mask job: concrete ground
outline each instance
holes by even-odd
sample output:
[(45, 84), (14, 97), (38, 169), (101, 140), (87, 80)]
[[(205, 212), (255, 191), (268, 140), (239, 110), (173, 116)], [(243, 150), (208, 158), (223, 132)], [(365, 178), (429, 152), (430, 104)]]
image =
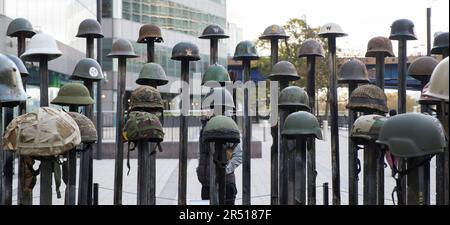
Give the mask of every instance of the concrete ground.
[[(263, 141), (262, 158), (252, 159), (251, 164), (251, 188), (252, 204), (265, 205), (270, 204), (270, 147), (272, 142), (269, 128), (263, 128), (259, 125), (253, 125), (253, 138), (259, 140)], [(164, 205), (170, 205), (177, 204), (178, 166), (178, 159), (157, 159), (156, 166), (157, 170), (156, 185), (157, 204)], [(331, 178), (331, 153), (329, 132), (326, 133), (324, 141), (317, 140), (316, 144), (317, 180), (317, 204), (323, 204), (323, 194), (322, 183), (329, 182), (329, 202), (332, 203), (331, 196), (332, 181)], [(99, 183), (99, 204), (106, 205), (113, 205), (114, 164), (114, 160), (94, 160), (94, 183)], [(347, 130), (340, 130), (339, 137), (340, 154), (341, 200), (341, 204), (348, 204), (348, 178)], [(126, 163), (124, 163), (123, 197), (123, 204), (130, 205), (136, 205), (137, 159), (131, 159), (131, 171), (128, 177), (127, 172)], [(188, 204), (205, 204), (201, 200), (200, 195), (201, 185), (198, 180), (196, 175), (197, 159), (188, 160), (187, 185), (187, 194)], [(391, 176), (390, 167), (385, 168), (385, 204), (392, 204), (391, 197), (391, 193), (395, 183)], [(241, 204), (242, 200), (242, 165), (235, 170), (238, 194), (235, 204)], [(33, 192), (34, 196), (33, 204), (39, 204), (39, 178)], [(362, 187), (363, 175), (361, 171), (359, 182), (359, 205), (363, 202)], [(17, 203), (17, 181), (15, 178), (13, 186), (14, 188), (13, 204)], [(431, 180), (435, 181), (435, 160), (433, 159), (431, 165)], [(435, 195), (434, 194), (435, 186), (433, 181), (430, 186), (432, 194), (431, 199), (433, 205), (435, 201)], [(56, 193), (54, 190), (53, 204), (63, 204), (63, 198), (56, 200)], [(359, 160), (363, 159), (363, 152), (359, 150)], [(61, 189), (63, 197), (64, 195), (64, 183)]]

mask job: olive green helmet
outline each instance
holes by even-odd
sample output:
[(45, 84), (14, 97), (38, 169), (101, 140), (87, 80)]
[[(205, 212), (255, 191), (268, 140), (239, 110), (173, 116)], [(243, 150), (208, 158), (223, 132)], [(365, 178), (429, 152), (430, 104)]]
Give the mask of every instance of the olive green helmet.
[(52, 104), (63, 106), (83, 106), (90, 105), (94, 104), (94, 100), (91, 97), (89, 91), (83, 84), (77, 83), (68, 83), (61, 87), (58, 93), (56, 98), (51, 101)]
[(218, 115), (210, 119), (207, 123), (203, 130), (202, 137), (204, 142), (221, 142), (236, 143), (240, 143), (240, 132), (238, 127), (234, 121), (230, 118), (225, 116)]
[(399, 114), (388, 119), (381, 128), (377, 143), (388, 146), (390, 151), (394, 156), (407, 158), (424, 156), (443, 152), (447, 144), (443, 128), (440, 122), (432, 116), (416, 113), (407, 113), (403, 114)]
[(357, 59), (351, 59), (343, 64), (340, 69), (339, 74), (338, 83), (369, 83), (368, 72), (366, 67), (364, 63), (361, 61)]
[(150, 24), (146, 24), (142, 26), (141, 27), (139, 31), (139, 37), (137, 41), (137, 43), (145, 43), (149, 41), (149, 40), (153, 40), (158, 43), (163, 42), (162, 33), (161, 35), (161, 30), (158, 26)]
[(30, 38), (36, 34), (36, 33), (33, 29), (32, 25), (27, 19), (23, 18), (17, 18), (10, 22), (9, 26), (8, 24), (7, 32), (7, 36), (14, 37), (24, 36), (26, 38)]
[(286, 33), (283, 27), (278, 25), (271, 25), (266, 28), (263, 33), (259, 38), (260, 39), (288, 39), (289, 37)]
[(19, 70), (16, 66), (14, 62), (4, 55), (0, 53), (0, 103), (2, 107), (13, 107), (17, 106), (21, 102), (26, 101), (27, 95), (24, 90)]
[(79, 61), (75, 67), (75, 68), (72, 74), (71, 79), (78, 80), (91, 80), (98, 81), (104, 79), (103, 72), (101, 67), (97, 61), (91, 58), (84, 58)]
[(202, 78), (202, 85), (208, 84), (206, 83), (209, 82), (217, 82), (221, 84), (223, 84), (230, 81), (230, 77), (228, 72), (225, 68), (225, 67), (221, 65), (216, 63), (217, 64), (210, 65), (206, 70)]
[[(216, 87), (218, 88), (213, 88), (212, 91), (207, 94), (204, 99), (202, 103), (202, 109), (207, 109), (216, 108), (224, 106), (226, 110), (230, 110), (235, 108), (235, 106), (232, 95), (231, 94), (225, 87)], [(224, 103), (223, 101), (223, 96), (225, 101)]]
[(308, 95), (304, 89), (297, 86), (291, 86), (284, 88), (280, 93), (278, 103), (278, 107), (281, 109), (291, 109), (302, 110), (306, 111), (310, 110), (309, 99)]
[(375, 57), (379, 54), (383, 54), (384, 57), (393, 57), (396, 55), (393, 53), (393, 49), (391, 40), (385, 37), (379, 36), (373, 38), (369, 40), (367, 47), (367, 51), (365, 55), (367, 57)]
[(194, 44), (190, 42), (179, 42), (173, 47), (172, 51), (172, 55), (171, 59), (174, 60), (182, 61), (186, 60), (187, 61), (196, 61), (200, 60), (199, 50), (197, 46)]
[(156, 86), (160, 86), (164, 85), (168, 83), (168, 78), (167, 80), (166, 74), (164, 70), (159, 64), (155, 63), (146, 63), (141, 70), (138, 78), (136, 81), (137, 84), (143, 85)]
[(438, 34), (434, 37), (433, 46), (433, 47), (431, 50), (431, 54), (442, 54), (444, 49), (448, 49), (449, 47), (449, 32), (442, 32)]
[(81, 142), (86, 143), (92, 143), (97, 141), (97, 131), (92, 121), (87, 117), (82, 114), (75, 112), (67, 112), (75, 121), (77, 124), (79, 128), (81, 137)]
[(250, 41), (243, 41), (239, 42), (235, 49), (235, 54), (234, 52), (233, 60), (258, 60), (259, 58), (255, 45)]
[(389, 39), (394, 40), (406, 39), (407, 40), (417, 40), (414, 29), (414, 23), (411, 21), (407, 19), (400, 19), (395, 21), (394, 21), (392, 25), (391, 26), (391, 32), (389, 38)]
[(412, 77), (422, 82), (423, 81), (428, 81), (434, 69), (437, 65), (439, 62), (435, 59), (433, 57), (427, 56), (423, 56), (415, 59), (410, 65), (408, 69), (408, 74)]
[(19, 71), (20, 74), (22, 78), (30, 76), (29, 75), (29, 73), (26, 67), (21, 59), (14, 55), (9, 54), (7, 55), (6, 55), (10, 60), (14, 62)]
[(131, 111), (160, 111), (164, 110), (163, 103), (160, 93), (157, 89), (150, 86), (139, 86), (131, 93), (130, 102), (130, 107)]
[(282, 132), (283, 137), (290, 139), (294, 139), (299, 136), (311, 136), (321, 140), (322, 138), (322, 134), (320, 126), (318, 121), (316, 117), (312, 114), (308, 112), (304, 111), (300, 111), (298, 112), (292, 113), (286, 118)]
[(203, 31), (201, 36), (198, 38), (203, 39), (222, 39), (229, 38), (229, 36), (225, 34), (223, 28), (218, 25), (214, 24), (210, 25), (208, 25)]
[(278, 62), (274, 65), (268, 78), (269, 79), (273, 81), (294, 81), (299, 79), (299, 76), (295, 67), (293, 64), (287, 61), (282, 61)]
[(124, 127), (123, 134), (125, 140), (130, 141), (142, 141), (155, 142), (159, 143), (163, 141), (164, 137), (164, 133), (161, 122), (157, 116), (153, 114), (148, 112), (136, 111), (131, 111), (129, 115), (128, 119)]
[(44, 156), (53, 156), (62, 154), (72, 149), (81, 143), (81, 137), (79, 127), (73, 118), (64, 111), (48, 107), (42, 107), (35, 111), (21, 115), (12, 120), (6, 129), (3, 138), (3, 149), (14, 151), (20, 155), (39, 157)]
[(385, 94), (382, 89), (375, 85), (367, 84), (369, 85), (364, 85), (360, 86), (353, 91), (350, 95), (349, 102), (346, 106), (346, 108), (362, 112), (374, 112), (374, 111), (386, 113), (388, 112), (387, 103), (387, 98)]
[(354, 123), (351, 130), (351, 132), (350, 138), (351, 138), (355, 144), (366, 145), (371, 141), (375, 142), (378, 138), (378, 137), (380, 130), (387, 118), (379, 115), (366, 115), (359, 117)]
[(308, 39), (304, 41), (303, 41), (298, 51), (297, 55), (299, 58), (302, 57), (308, 57), (312, 56), (321, 57), (325, 57), (324, 50), (320, 42), (314, 39)]
[(87, 38), (103, 38), (104, 36), (102, 32), (101, 26), (99, 22), (97, 20), (91, 19), (85, 19), (79, 24), (78, 31), (76, 37)]
[(115, 41), (114, 41), (111, 48), (111, 52), (107, 55), (108, 57), (117, 58), (121, 57), (130, 58), (134, 58), (139, 57), (139, 56), (135, 54), (134, 49), (130, 41), (125, 39), (119, 39)]

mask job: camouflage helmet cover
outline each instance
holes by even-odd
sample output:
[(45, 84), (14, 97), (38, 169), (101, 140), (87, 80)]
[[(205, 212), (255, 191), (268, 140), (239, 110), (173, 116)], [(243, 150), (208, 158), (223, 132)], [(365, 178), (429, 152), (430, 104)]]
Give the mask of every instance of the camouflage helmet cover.
[(378, 138), (379, 132), (383, 124), (387, 119), (388, 118), (378, 115), (366, 115), (358, 118), (353, 124), (350, 137), (357, 144), (367, 144), (369, 140), (370, 141), (376, 141)]
[(128, 119), (124, 127), (123, 134), (125, 140), (132, 141), (138, 141), (143, 140), (151, 142), (162, 142), (164, 138), (164, 132), (162, 128), (162, 124), (157, 116), (151, 113), (139, 111), (132, 111), (129, 115)]
[(92, 121), (87, 117), (82, 114), (75, 112), (67, 112), (75, 121), (77, 124), (79, 128), (81, 136), (81, 142), (88, 143), (96, 142), (97, 140), (97, 132), (95, 127)]
[(157, 89), (150, 86), (139, 86), (131, 93), (130, 102), (130, 107), (132, 111), (160, 111), (164, 109), (163, 104), (163, 102), (160, 94), (158, 90)]

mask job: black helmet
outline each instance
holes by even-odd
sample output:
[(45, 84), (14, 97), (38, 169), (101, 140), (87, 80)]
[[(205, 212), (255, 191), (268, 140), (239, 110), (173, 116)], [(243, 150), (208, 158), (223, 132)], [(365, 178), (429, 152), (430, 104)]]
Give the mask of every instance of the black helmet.
[(364, 63), (357, 59), (351, 59), (343, 64), (340, 69), (338, 83), (352, 83), (350, 82), (359, 83), (367, 83), (369, 82), (367, 69)]
[(36, 34), (36, 33), (33, 29), (32, 25), (27, 19), (23, 18), (16, 18), (8, 25), (7, 32), (7, 36), (14, 37), (18, 37), (22, 35), (27, 38), (30, 38)]
[(433, 47), (431, 50), (431, 54), (442, 54), (443, 50), (443, 49), (447, 48), (448, 50), (449, 46), (449, 32), (443, 32), (436, 35), (433, 42)]
[(395, 21), (394, 21), (392, 25), (391, 26), (391, 33), (389, 39), (394, 40), (406, 39), (407, 40), (417, 40), (417, 38), (414, 31), (414, 23), (411, 21), (407, 19), (400, 19)]
[(225, 34), (224, 30), (219, 25), (213, 24), (212, 25), (208, 25), (203, 31), (202, 35), (198, 38), (203, 39), (222, 39), (229, 38), (229, 36)]
[(200, 60), (199, 50), (197, 46), (194, 44), (190, 42), (179, 42), (173, 47), (172, 51), (172, 55), (171, 59), (181, 61), (185, 60), (190, 61), (196, 61)]
[(101, 26), (99, 22), (97, 20), (91, 19), (85, 19), (80, 23), (76, 37), (87, 38), (103, 38), (104, 36), (102, 32)]

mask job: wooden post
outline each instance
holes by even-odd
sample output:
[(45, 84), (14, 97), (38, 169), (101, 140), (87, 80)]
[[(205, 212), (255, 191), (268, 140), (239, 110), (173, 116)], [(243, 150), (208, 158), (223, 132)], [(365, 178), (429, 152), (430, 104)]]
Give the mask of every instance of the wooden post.
[[(271, 205), (279, 205), (279, 165), (278, 159), (279, 153), (279, 149), (278, 122), (276, 126), (271, 127), (272, 142), (271, 151)], [(273, 67), (278, 61), (278, 39), (271, 39), (271, 66)], [(277, 89), (277, 93), (274, 93), (278, 96), (279, 92)], [(273, 105), (270, 107), (278, 107), (277, 105)]]
[[(251, 118), (249, 114), (249, 92), (248, 88), (244, 88), (244, 112), (243, 121), (244, 125), (243, 134), (243, 159), (242, 163), (243, 169), (242, 179), (243, 177), (242, 186), (243, 184), (242, 192), (243, 196), (242, 203), (244, 205), (251, 205), (251, 141), (252, 135)], [(250, 68), (251, 70), (250, 60), (242, 60), (243, 67), (244, 83), (251, 81), (250, 76)]]
[(183, 89), (181, 94), (182, 98), (182, 105), (180, 119), (179, 159), (179, 169), (178, 192), (178, 205), (186, 205), (187, 179), (187, 162), (188, 140), (188, 122), (187, 120), (189, 112), (190, 106), (189, 77), (189, 64), (190, 62), (186, 60), (181, 60), (181, 78), (183, 82)]
[(115, 168), (114, 191), (114, 205), (122, 205), (123, 166), (123, 143), (121, 131), (124, 125), (124, 114), (123, 110), (124, 100), (125, 87), (126, 75), (126, 57), (118, 57), (118, 86), (116, 104), (116, 136), (115, 134), (117, 148), (116, 152), (115, 163)]
[[(66, 189), (66, 197), (67, 199), (66, 204), (69, 205), (75, 205), (76, 203), (76, 182), (77, 170), (76, 172), (77, 166), (77, 155), (76, 148), (74, 148), (67, 153), (68, 157), (68, 183)], [(70, 106), (69, 107), (69, 111), (72, 112), (78, 112), (78, 106), (72, 105)]]
[[(317, 174), (316, 167), (316, 155), (315, 138), (307, 138), (307, 185), (308, 205), (316, 205), (316, 178)], [(315, 96), (315, 64), (316, 56), (307, 56), (307, 91), (309, 98), (311, 113), (315, 114), (316, 109), (315, 104), (316, 101)]]
[[(225, 205), (226, 197), (226, 174), (225, 167), (221, 167), (221, 165), (217, 166), (216, 164), (216, 181), (218, 189), (218, 195), (219, 205)], [(225, 162), (227, 161), (226, 154), (224, 147), (224, 143), (220, 142), (216, 142), (215, 145), (215, 153), (219, 162)]]
[(375, 142), (369, 142), (369, 144), (365, 146), (364, 157), (363, 181), (364, 185), (364, 195), (363, 197), (364, 205), (377, 205), (376, 186), (376, 177), (377, 155), (378, 150)]
[(150, 154), (152, 154), (151, 151), (149, 143), (145, 141), (139, 141), (138, 144), (138, 167), (137, 194), (137, 204), (140, 205), (148, 205), (150, 204), (149, 199), (149, 183), (150, 179), (149, 162)]
[[(349, 205), (358, 205), (358, 180), (357, 167), (358, 153), (355, 145), (350, 137), (351, 135), (351, 129), (354, 123), (357, 118), (357, 112), (353, 110), (349, 109), (348, 112), (349, 113), (348, 118), (348, 168), (349, 198)], [(351, 93), (357, 88), (357, 84), (354, 82), (349, 82), (348, 87), (348, 97), (350, 98)]]
[[(295, 194), (296, 204), (305, 205), (306, 203), (306, 168), (307, 154), (306, 137), (297, 137), (296, 139), (295, 162)], [(313, 138), (308, 138), (311, 139)]]
[(210, 205), (218, 205), (219, 203), (218, 194), (218, 190), (216, 184), (216, 165), (214, 161), (214, 156), (216, 153), (216, 148), (211, 148), (212, 143), (208, 143), (206, 148), (209, 148), (209, 174), (209, 193)]

